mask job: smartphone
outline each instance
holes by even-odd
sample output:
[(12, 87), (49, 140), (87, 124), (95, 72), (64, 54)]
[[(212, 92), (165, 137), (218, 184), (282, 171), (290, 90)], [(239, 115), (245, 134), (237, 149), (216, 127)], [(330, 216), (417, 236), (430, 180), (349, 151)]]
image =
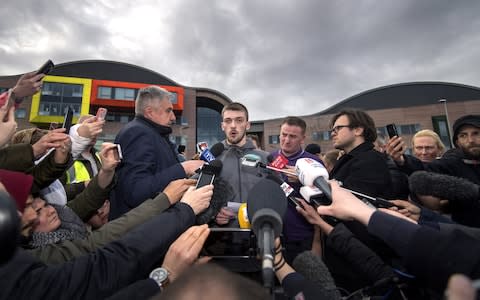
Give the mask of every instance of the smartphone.
[(101, 121), (105, 120), (107, 113), (108, 110), (106, 108), (100, 107), (97, 111), (96, 118), (97, 116), (97, 120)]
[(257, 257), (257, 240), (251, 229), (231, 228), (210, 228), (210, 232), (201, 252), (201, 256), (209, 256), (213, 258), (243, 258), (245, 259)]
[(54, 67), (54, 63), (49, 59), (40, 67), (36, 73), (36, 75), (41, 74), (45, 74), (45, 75), (49, 74)]
[(114, 156), (116, 160), (122, 160), (123, 158), (123, 156), (120, 144), (115, 144), (116, 146), (116, 148), (113, 148), (114, 152)]
[(59, 124), (55, 122), (51, 122), (49, 126), (49, 130), (53, 130), (58, 128)]
[(394, 125), (393, 123), (391, 124), (386, 125), (386, 127), (389, 137), (392, 138), (395, 136), (399, 136), (398, 133), (395, 123)]
[(66, 129), (65, 133), (68, 134), (69, 134), (70, 128), (72, 126), (73, 116), (73, 109), (70, 107), (72, 106), (68, 106), (67, 110), (65, 114), (64, 121), (62, 127)]
[(216, 167), (212, 166), (208, 164), (204, 164), (202, 168), (201, 167), (201, 172), (199, 177), (197, 181), (196, 188), (197, 189), (206, 185), (214, 184), (213, 183), (213, 182), (215, 178)]

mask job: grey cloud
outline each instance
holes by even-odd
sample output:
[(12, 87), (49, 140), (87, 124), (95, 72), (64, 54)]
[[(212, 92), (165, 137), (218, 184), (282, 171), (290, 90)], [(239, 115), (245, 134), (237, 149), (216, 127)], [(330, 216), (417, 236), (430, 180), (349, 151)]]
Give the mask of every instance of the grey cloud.
[[(310, 0), (290, 1), (286, 0), (240, 1), (197, 1), (189, 0), (168, 2), (150, 1), (85, 1), (81, 2), (9, 0), (0, 15), (0, 39), (13, 44), (13, 53), (0, 46), (1, 63), (0, 73), (5, 74), (4, 70), (24, 71), (35, 67), (48, 56), (62, 61), (95, 58), (126, 61), (152, 69), (186, 85), (207, 87), (219, 90), (235, 100), (243, 101), (249, 108), (253, 119), (263, 119), (294, 114), (300, 115), (318, 112), (350, 96), (379, 86), (410, 81), (427, 80), (451, 81), (479, 86), (479, 76), (475, 68), (479, 55), (480, 37), (478, 33), (480, 4), (473, 1), (372, 1), (320, 1)], [(140, 4), (152, 3), (149, 8), (168, 18), (159, 20), (167, 33), (164, 37), (152, 32), (152, 37), (167, 41), (167, 45), (147, 49), (140, 47), (138, 53), (112, 45), (112, 34), (104, 26), (108, 18), (121, 18), (125, 12), (136, 7)], [(46, 53), (15, 45), (21, 32), (26, 34), (45, 35), (62, 41), (65, 46), (51, 49)], [(21, 42), (28, 43), (30, 38), (26, 35)], [(142, 45), (142, 40), (136, 40), (137, 45)]]

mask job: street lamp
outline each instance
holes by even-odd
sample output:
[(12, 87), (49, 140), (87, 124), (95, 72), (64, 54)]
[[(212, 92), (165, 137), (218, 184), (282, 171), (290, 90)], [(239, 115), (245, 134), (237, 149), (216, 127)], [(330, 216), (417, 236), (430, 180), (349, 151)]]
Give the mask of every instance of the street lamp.
[(444, 109), (446, 118), (447, 128), (449, 136), (449, 140), (450, 148), (453, 148), (452, 141), (452, 134), (450, 125), (449, 116), (447, 108), (447, 99), (439, 99), (438, 102), (444, 104)]

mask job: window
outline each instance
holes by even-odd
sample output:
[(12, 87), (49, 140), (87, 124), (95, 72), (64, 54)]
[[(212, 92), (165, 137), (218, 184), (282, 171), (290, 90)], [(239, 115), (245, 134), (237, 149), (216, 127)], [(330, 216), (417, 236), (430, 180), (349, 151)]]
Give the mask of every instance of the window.
[(121, 115), (120, 118), (120, 123), (124, 124), (129, 122), (129, 116), (125, 115)]
[(420, 124), (406, 124), (408, 125), (403, 125), (397, 126), (398, 132), (400, 134), (408, 135), (412, 135), (416, 133), (421, 127)]
[(328, 131), (314, 131), (312, 134), (312, 140), (317, 141), (329, 141), (330, 139), (330, 132)]
[(173, 92), (170, 92), (170, 100), (172, 104), (177, 104), (178, 100), (178, 96), (177, 93)]
[(112, 99), (112, 88), (110, 87), (104, 87), (100, 86), (98, 89), (97, 97), (103, 99)]
[(135, 100), (135, 89), (120, 88), (114, 88), (115, 94), (113, 99), (122, 100)]
[(71, 106), (74, 110), (74, 115), (79, 115), (81, 106), (83, 91), (83, 85), (79, 84), (48, 82), (44, 82), (40, 98), (39, 115), (56, 116), (63, 116), (69, 106)]
[(19, 108), (15, 110), (15, 118), (18, 119), (24, 119), (26, 116), (26, 109), (24, 108)]
[(269, 144), (279, 144), (279, 135), (270, 135), (269, 138)]
[(197, 142), (202, 141), (206, 141), (209, 145), (213, 145), (219, 141), (223, 140), (225, 136), (220, 126), (222, 118), (219, 112), (213, 109), (205, 107), (197, 107), (197, 116), (196, 120), (197, 130), (197, 137), (196, 135)]

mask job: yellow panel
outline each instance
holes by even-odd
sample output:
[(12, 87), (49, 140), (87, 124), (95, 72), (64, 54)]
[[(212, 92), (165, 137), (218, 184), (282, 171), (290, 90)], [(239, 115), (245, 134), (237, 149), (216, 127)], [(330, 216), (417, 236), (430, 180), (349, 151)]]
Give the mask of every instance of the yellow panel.
[[(89, 112), (91, 93), (92, 84), (92, 80), (90, 79), (72, 77), (54, 76), (50, 76), (48, 75), (44, 77), (43, 82), (69, 83), (74, 84), (79, 84), (83, 85), (82, 103), (81, 104), (80, 115), (88, 114)], [(32, 101), (29, 121), (33, 123), (53, 123), (51, 122), (62, 123), (63, 121), (63, 116), (41, 116), (38, 114), (40, 103), (40, 97), (41, 95), (40, 92), (32, 96)], [(78, 117), (74, 116), (73, 123), (77, 123)]]

